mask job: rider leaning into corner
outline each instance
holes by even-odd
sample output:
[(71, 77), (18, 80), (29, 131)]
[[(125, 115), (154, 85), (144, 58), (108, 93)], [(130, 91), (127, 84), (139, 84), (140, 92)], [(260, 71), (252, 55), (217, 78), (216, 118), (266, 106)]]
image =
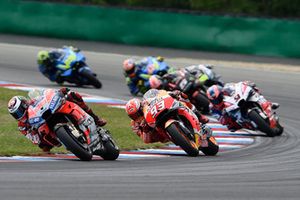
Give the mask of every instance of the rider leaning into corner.
[(64, 80), (61, 74), (64, 70), (68, 69), (69, 66), (65, 65), (64, 63), (60, 62), (60, 58), (64, 56), (64, 52), (68, 49), (70, 49), (75, 52), (81, 51), (77, 48), (70, 46), (63, 46), (63, 48), (55, 49), (50, 51), (44, 50), (39, 51), (37, 57), (37, 61), (39, 68), (40, 72), (45, 76), (51, 81), (56, 82), (59, 84), (63, 83)]
[[(37, 145), (45, 152), (49, 152), (54, 146), (43, 139), (43, 135), (41, 135), (36, 131), (31, 129), (28, 119), (28, 109), (30, 105), (34, 104), (36, 100), (34, 98), (28, 99), (23, 96), (14, 96), (9, 100), (8, 105), (8, 110), (11, 115), (18, 121), (18, 128), (20, 132), (24, 135), (30, 140), (31, 140), (33, 144)], [(107, 122), (103, 119), (98, 117), (87, 105), (83, 100), (81, 95), (75, 91), (71, 91), (67, 88), (62, 88), (57, 90), (63, 94), (67, 100), (77, 104), (95, 120), (96, 125), (100, 126), (104, 126)], [(33, 96), (41, 95), (43, 91), (42, 90), (33, 92), (39, 93)], [(29, 93), (29, 96), (32, 97), (32, 93)], [(50, 141), (55, 142), (56, 141)]]
[(141, 88), (145, 88), (149, 89), (150, 87), (149, 79), (151, 75), (156, 74), (158, 74), (162, 72), (167, 73), (170, 68), (168, 66), (164, 69), (156, 68), (153, 66), (151, 66), (151, 60), (154, 59), (158, 62), (163, 62), (165, 58), (158, 56), (160, 57), (147, 57), (140, 60), (136, 60), (132, 58), (131, 58), (124, 60), (123, 65), (124, 75), (126, 79), (126, 83), (129, 88), (130, 92), (132, 95), (136, 95), (141, 92), (142, 93), (146, 92), (145, 91), (141, 91)]
[(214, 84), (216, 84), (215, 81), (218, 81), (218, 84), (223, 85), (223, 83), (215, 73), (212, 69), (213, 69), (213, 65), (204, 64), (200, 64), (198, 65), (193, 65), (181, 68), (171, 73), (168, 73), (162, 76), (156, 75), (152, 75), (149, 79), (150, 86), (151, 88), (160, 89), (164, 89), (170, 91), (178, 88), (178, 83), (185, 75), (187, 73), (191, 74), (196, 78), (195, 83), (195, 87), (200, 86), (204, 86), (208, 87)]
[[(166, 138), (157, 133), (157, 131), (148, 125), (144, 117), (143, 110), (143, 108), (144, 102), (136, 98), (132, 98), (134, 99), (129, 100), (126, 105), (126, 111), (128, 115), (131, 119), (131, 127), (134, 133), (135, 133), (142, 139), (144, 143), (151, 143), (160, 142), (165, 143), (170, 141)], [(190, 103), (185, 94), (177, 90), (172, 92), (168, 92), (170, 96), (180, 101), (188, 107), (191, 111), (195, 113), (200, 123), (205, 124), (209, 121), (208, 118), (203, 115), (198, 111), (196, 109), (194, 105)], [(202, 125), (203, 132), (207, 136), (202, 138), (207, 138), (211, 136), (212, 132), (208, 126), (204, 125)], [(157, 89), (152, 89), (155, 90)]]
[(253, 88), (260, 96), (259, 102), (264, 110), (271, 110), (267, 108), (277, 109), (280, 105), (277, 103), (271, 102), (265, 99), (265, 97), (261, 94), (259, 89), (256, 86), (256, 84), (250, 81), (240, 81), (242, 82), (234, 83), (227, 83), (222, 87), (218, 85), (214, 85), (208, 88), (207, 91), (207, 96), (211, 103), (210, 104), (210, 109), (213, 116), (216, 117), (221, 124), (226, 125), (229, 130), (233, 132), (237, 130), (243, 128), (238, 125), (240, 124), (235, 123), (235, 119), (229, 116), (229, 115), (225, 110), (226, 106), (224, 101), (224, 96), (234, 97), (235, 95), (235, 87), (240, 85), (240, 83), (244, 84)]

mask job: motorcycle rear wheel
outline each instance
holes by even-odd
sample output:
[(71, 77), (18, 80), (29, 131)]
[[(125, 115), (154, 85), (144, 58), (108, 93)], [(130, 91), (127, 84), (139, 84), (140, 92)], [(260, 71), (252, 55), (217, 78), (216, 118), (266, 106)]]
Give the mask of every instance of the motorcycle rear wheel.
[(180, 126), (180, 125), (176, 123), (173, 123), (169, 126), (168, 126), (166, 130), (171, 137), (174, 143), (179, 146), (190, 156), (195, 157), (199, 155), (199, 150), (194, 143), (194, 141), (192, 141), (185, 135), (184, 131)]
[(65, 125), (57, 128), (55, 131), (56, 136), (59, 138), (60, 142), (62, 142), (67, 149), (68, 150), (70, 151), (81, 160), (84, 161), (89, 161), (91, 160), (93, 156), (92, 152), (88, 146), (85, 147), (84, 144), (80, 143), (71, 132), (67, 125)]
[(207, 97), (205, 97), (207, 96), (201, 93), (199, 93), (195, 98), (196, 103), (195, 105), (197, 109), (198, 110), (205, 114), (208, 113), (209, 113), (209, 105), (210, 103)]
[(113, 140), (109, 137), (109, 139), (103, 143), (104, 148), (104, 152), (102, 152), (100, 156), (105, 160), (116, 160), (119, 156), (119, 151), (120, 153), (119, 149)]
[(215, 140), (214, 142), (215, 139), (212, 135), (209, 139), (208, 137), (208, 147), (201, 147), (200, 149), (205, 155), (209, 156), (213, 156), (217, 154), (219, 150), (219, 146), (216, 142)]
[(92, 74), (84, 70), (81, 72), (80, 73), (81, 75), (88, 80), (90, 84), (94, 86), (96, 88), (100, 89), (102, 87), (102, 83)]

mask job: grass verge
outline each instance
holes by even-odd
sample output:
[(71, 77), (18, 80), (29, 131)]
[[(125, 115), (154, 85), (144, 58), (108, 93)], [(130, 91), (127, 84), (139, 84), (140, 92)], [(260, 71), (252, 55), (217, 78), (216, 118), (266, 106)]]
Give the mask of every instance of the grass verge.
[[(9, 100), (12, 96), (19, 95), (27, 96), (27, 92), (2, 88), (0, 88), (0, 156), (25, 155), (37, 155), (42, 153), (38, 147), (34, 145), (25, 137), (18, 131), (17, 125), (17, 121), (13, 119), (11, 115), (7, 112), (7, 104)], [(111, 131), (113, 137), (116, 141), (121, 150), (129, 150), (141, 148), (147, 148), (158, 147), (163, 144), (158, 143), (148, 144), (144, 144), (141, 139), (132, 132), (130, 126), (130, 120), (123, 109), (107, 107), (102, 105), (94, 104), (89, 104), (96, 114), (106, 119), (108, 122), (105, 128)], [(66, 153), (67, 151), (62, 147), (58, 148), (54, 148), (51, 152), (56, 153)]]

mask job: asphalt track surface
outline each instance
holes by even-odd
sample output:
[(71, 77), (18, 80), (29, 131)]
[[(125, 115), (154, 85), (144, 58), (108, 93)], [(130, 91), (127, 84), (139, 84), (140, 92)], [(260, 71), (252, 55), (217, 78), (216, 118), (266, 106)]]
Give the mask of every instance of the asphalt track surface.
[[(74, 199), (129, 199), (230, 199), (299, 199), (300, 193), (300, 122), (300, 105), (300, 75), (299, 71), (300, 61), (293, 59), (264, 58), (260, 57), (239, 55), (205, 53), (189, 51), (128, 46), (78, 41), (73, 41), (0, 35), (0, 80), (50, 87), (56, 86), (42, 76), (37, 70), (35, 62), (36, 52), (43, 47), (58, 47), (64, 44), (71, 44), (79, 46), (88, 58), (87, 62), (98, 75), (104, 85), (101, 90), (86, 88), (75, 89), (82, 92), (123, 99), (130, 99), (120, 67), (122, 60), (129, 56), (164, 55), (169, 63), (176, 66), (185, 64), (200, 63), (204, 60), (221, 60), (221, 66), (214, 68), (223, 78), (227, 82), (247, 79), (256, 82), (267, 98), (281, 104), (278, 112), (285, 129), (283, 136), (274, 138), (260, 137), (260, 142), (245, 149), (225, 152), (221, 153), (214, 157), (200, 156), (196, 158), (181, 156), (162, 158), (126, 160), (119, 160), (111, 162), (103, 161), (82, 162), (78, 161), (2, 163), (0, 163), (0, 199), (7, 200)], [(239, 61), (242, 66), (244, 61), (250, 62), (250, 66), (259, 63), (276, 64), (281, 63), (280, 71), (278, 68), (268, 69), (257, 67), (252, 68), (247, 65), (241, 68), (229, 65), (231, 61)]]

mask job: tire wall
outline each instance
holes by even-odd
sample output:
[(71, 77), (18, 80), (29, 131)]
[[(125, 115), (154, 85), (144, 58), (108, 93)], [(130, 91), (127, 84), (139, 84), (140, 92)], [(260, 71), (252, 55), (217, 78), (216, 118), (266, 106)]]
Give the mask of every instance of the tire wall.
[(119, 8), (110, 8), (93, 6), (73, 5), (48, 3), (13, 0), (0, 0), (0, 32), (3, 33), (29, 35), (62, 38), (101, 41), (126, 44), (200, 50), (249, 54), (273, 56), (290, 57), (300, 57), (300, 21), (293, 21), (274, 19), (252, 18), (248, 18), (224, 16), (212, 16), (165, 12), (131, 10)]

